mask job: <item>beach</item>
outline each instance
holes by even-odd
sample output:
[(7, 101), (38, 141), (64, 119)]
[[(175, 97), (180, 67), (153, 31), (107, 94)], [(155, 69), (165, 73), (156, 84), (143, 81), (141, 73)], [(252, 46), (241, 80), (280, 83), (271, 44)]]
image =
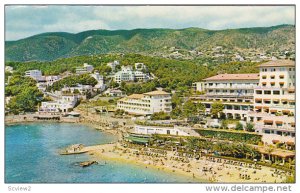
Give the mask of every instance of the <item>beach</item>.
[(121, 143), (114, 143), (112, 144), (107, 144), (85, 147), (84, 150), (87, 151), (93, 160), (113, 160), (119, 162), (125, 162), (142, 166), (146, 168), (155, 168), (155, 169), (173, 173), (177, 175), (181, 175), (192, 178), (196, 181), (203, 182), (238, 183), (257, 183), (261, 182), (274, 183), (280, 183), (285, 181), (286, 172), (277, 170), (273, 168), (262, 166), (258, 166), (254, 167), (254, 165), (245, 163), (226, 160), (218, 158), (211, 158), (203, 156), (198, 160), (191, 158), (180, 159), (176, 154), (176, 152), (145, 148), (143, 150), (139, 150), (131, 148), (126, 148), (121, 145)]

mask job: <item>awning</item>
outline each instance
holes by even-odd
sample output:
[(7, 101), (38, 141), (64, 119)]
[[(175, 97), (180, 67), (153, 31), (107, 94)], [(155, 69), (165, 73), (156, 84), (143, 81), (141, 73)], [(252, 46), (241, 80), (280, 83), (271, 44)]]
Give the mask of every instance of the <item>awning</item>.
[(295, 145), (295, 143), (291, 141), (287, 141), (286, 144), (289, 145)]
[(257, 109), (261, 109), (263, 107), (259, 106), (254, 107)]
[(269, 109), (269, 107), (267, 106), (262, 107), (265, 109)]
[(284, 82), (279, 82), (279, 84), (284, 84)]
[(266, 84), (266, 82), (262, 82), (262, 84)]
[(276, 144), (277, 143), (281, 141), (277, 140), (272, 140), (272, 143)]
[(295, 100), (288, 100), (288, 102), (295, 102)]
[(272, 99), (262, 99), (265, 101), (270, 101)]
[(273, 120), (264, 120), (264, 123), (273, 123)]
[(279, 101), (279, 99), (273, 99), (273, 101)]
[(263, 74), (262, 78), (266, 78), (268, 76), (264, 75)]
[(275, 77), (275, 75), (271, 75), (270, 77)]
[(284, 78), (284, 75), (281, 75), (278, 77), (283, 78)]
[(281, 99), (282, 103), (283, 101), (287, 102), (289, 100), (285, 99)]
[(275, 84), (275, 82), (270, 82), (271, 84)]
[(283, 113), (289, 113), (291, 111), (289, 110), (282, 110)]
[(269, 111), (271, 112), (277, 112), (277, 110), (273, 109), (271, 110)]
[(284, 122), (282, 121), (275, 121), (276, 124), (282, 124)]
[(288, 92), (295, 92), (295, 88), (290, 88), (289, 87)]
[(291, 126), (295, 126), (295, 122), (291, 122)]
[(260, 98), (256, 98), (255, 101), (262, 101), (262, 99)]

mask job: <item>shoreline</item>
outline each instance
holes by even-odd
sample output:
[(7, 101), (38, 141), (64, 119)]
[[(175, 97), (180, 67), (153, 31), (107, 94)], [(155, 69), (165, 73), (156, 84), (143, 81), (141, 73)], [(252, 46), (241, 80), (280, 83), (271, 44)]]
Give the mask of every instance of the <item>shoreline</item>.
[[(155, 157), (147, 156), (142, 154), (138, 155), (133, 154), (138, 150), (130, 148), (124, 148), (118, 143), (111, 144), (107, 144), (85, 147), (89, 149), (86, 153), (94, 160), (107, 160), (119, 162), (123, 162), (136, 165), (147, 168), (150, 168), (170, 173), (187, 177), (191, 179), (191, 183), (195, 182), (200, 183), (249, 183), (284, 183), (287, 176), (283, 171), (277, 172), (274, 168), (263, 166), (260, 167), (261, 169), (240, 166), (238, 165), (224, 164), (209, 160), (209, 158), (203, 157), (198, 160), (188, 158), (188, 162), (184, 162), (172, 160), (173, 152), (168, 151), (165, 157)], [(245, 173), (250, 178), (244, 178)], [(203, 168), (207, 168), (206, 172)]]
[[(137, 156), (133, 153), (139, 150), (135, 148), (124, 148), (118, 143), (111, 143), (107, 144), (98, 145), (83, 147), (87, 150), (86, 152), (92, 159), (101, 160), (109, 160), (119, 162), (125, 162), (129, 164), (137, 165), (142, 167), (154, 169), (176, 175), (184, 176), (191, 179), (191, 183), (206, 183), (204, 182), (212, 183), (216, 182), (227, 183), (278, 183), (284, 183), (286, 176), (273, 176), (273, 172), (275, 168), (265, 166), (261, 166), (263, 170), (258, 170), (225, 164), (223, 164), (207, 161), (207, 158), (198, 160), (198, 161), (190, 159), (188, 162), (189, 164), (173, 160), (170, 159), (174, 153), (169, 151), (167, 154), (167, 160), (163, 157), (159, 157), (159, 159), (144, 155)], [(105, 127), (98, 125), (96, 121), (90, 122), (84, 119), (79, 122), (71, 122), (73, 124), (80, 124), (88, 126), (94, 129), (117, 136), (119, 140), (122, 132), (120, 129), (104, 129), (110, 127)], [(39, 123), (45, 122), (50, 123), (70, 123), (70, 122), (56, 121), (30, 121), (22, 121), (5, 123), (5, 125)], [(245, 179), (241, 178), (241, 174), (247, 174), (252, 177), (249, 179)], [(209, 168), (209, 171), (203, 172), (204, 167)], [(265, 175), (256, 175), (256, 173), (260, 173)], [(220, 159), (226, 160), (226, 158), (222, 158)]]

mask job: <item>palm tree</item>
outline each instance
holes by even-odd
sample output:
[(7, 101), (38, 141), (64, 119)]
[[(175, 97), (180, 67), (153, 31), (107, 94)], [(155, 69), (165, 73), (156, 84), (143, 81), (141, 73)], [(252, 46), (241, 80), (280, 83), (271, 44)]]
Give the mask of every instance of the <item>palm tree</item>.
[(271, 154), (274, 150), (274, 147), (271, 145), (269, 145), (266, 149), (267, 152), (269, 157), (269, 161), (271, 161)]

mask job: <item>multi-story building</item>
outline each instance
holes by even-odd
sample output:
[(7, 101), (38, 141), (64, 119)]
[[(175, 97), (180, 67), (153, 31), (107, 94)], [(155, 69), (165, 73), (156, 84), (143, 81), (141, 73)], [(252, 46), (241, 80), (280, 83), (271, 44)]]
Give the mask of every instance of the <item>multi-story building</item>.
[(260, 74), (221, 74), (205, 79), (204, 82), (194, 83), (193, 86), (196, 91), (206, 92), (204, 94), (192, 98), (206, 105), (207, 111), (209, 113), (212, 102), (220, 101), (224, 104), (225, 108), (223, 111), (227, 118), (240, 119), (244, 120), (248, 122), (253, 122), (255, 125), (256, 132), (263, 134), (263, 141), (269, 143), (284, 142), (288, 144), (294, 144), (295, 136), (295, 62), (290, 60), (274, 60), (259, 65)]
[(118, 83), (121, 83), (123, 81), (127, 82), (132, 81), (136, 81), (134, 80), (141, 81), (146, 81), (150, 79), (149, 75), (144, 73), (140, 71), (134, 71), (132, 67), (133, 66), (122, 66), (121, 69), (121, 71), (118, 71), (114, 76), (114, 81)]
[(84, 95), (89, 92), (89, 93), (93, 93), (93, 86), (89, 85), (85, 85), (77, 84), (76, 86), (72, 86), (70, 87), (66, 86), (61, 89), (62, 93), (71, 93), (80, 94)]
[(48, 86), (52, 86), (54, 82), (55, 82), (61, 79), (61, 76), (57, 75), (58, 76), (42, 76), (37, 79), (37, 86), (39, 90), (44, 91), (45, 91)]
[(271, 143), (273, 141), (294, 142), (295, 134), (295, 62), (290, 60), (275, 60), (264, 63), (259, 66), (260, 72), (260, 78), (259, 85), (254, 90), (254, 111), (249, 113), (248, 117), (249, 121), (255, 122), (256, 131), (262, 133), (265, 141)]
[(42, 102), (40, 107), (39, 108), (39, 112), (42, 113), (53, 113), (64, 112), (68, 112), (75, 107), (79, 99), (79, 95), (73, 94), (63, 94), (59, 100), (54, 101)]
[(220, 74), (215, 76), (207, 78), (203, 80), (205, 82), (194, 83), (194, 88), (198, 91), (206, 93), (192, 98), (202, 103), (206, 106), (206, 111), (209, 112), (211, 108), (211, 104), (217, 101), (223, 102), (225, 108), (224, 108), (223, 112), (226, 117), (235, 119), (246, 120), (248, 111), (252, 110), (253, 104), (253, 92), (254, 88), (258, 86), (259, 80), (259, 74)]
[(117, 102), (117, 107), (118, 109), (122, 109), (130, 114), (141, 115), (150, 115), (156, 112), (160, 112), (162, 111), (168, 113), (170, 113), (172, 109), (171, 102), (171, 94), (163, 91), (156, 90), (158, 91), (154, 91), (142, 94), (133, 94), (129, 96), (125, 97), (121, 99)]
[(80, 74), (91, 73), (94, 69), (94, 67), (93, 66), (86, 63), (85, 64), (84, 62), (83, 67), (77, 67), (76, 70), (76, 74)]
[(116, 66), (120, 65), (119, 61), (115, 60), (115, 61), (107, 63), (107, 66), (111, 67), (112, 71), (114, 72), (116, 70)]
[(39, 70), (28, 70), (30, 71), (26, 71), (25, 74), (26, 77), (30, 77), (33, 78), (33, 79), (38, 81), (39, 80), (42, 78), (42, 72)]
[(104, 90), (105, 88), (104, 79), (102, 75), (100, 75), (98, 71), (96, 71), (92, 74), (90, 74), (90, 76), (97, 80), (97, 84), (93, 87), (96, 89)]

